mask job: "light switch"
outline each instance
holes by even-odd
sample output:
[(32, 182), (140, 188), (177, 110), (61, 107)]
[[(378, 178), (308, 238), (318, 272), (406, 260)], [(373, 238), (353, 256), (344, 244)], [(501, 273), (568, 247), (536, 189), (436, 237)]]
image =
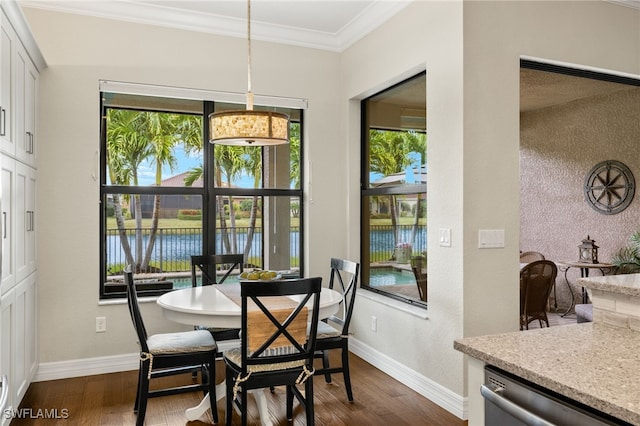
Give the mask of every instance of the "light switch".
[(504, 248), (505, 240), (505, 233), (504, 229), (480, 229), (478, 237), (478, 247), (482, 249), (491, 248)]
[(439, 231), (439, 245), (442, 247), (451, 247), (451, 229), (447, 228), (441, 228)]

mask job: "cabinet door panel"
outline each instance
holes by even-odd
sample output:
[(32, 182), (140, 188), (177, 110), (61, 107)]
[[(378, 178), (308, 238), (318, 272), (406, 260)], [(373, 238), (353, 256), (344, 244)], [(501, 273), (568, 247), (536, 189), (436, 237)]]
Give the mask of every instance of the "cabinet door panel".
[(34, 169), (16, 161), (16, 197), (15, 201), (16, 205), (15, 221), (16, 225), (15, 250), (16, 264), (16, 282), (20, 282), (36, 269), (36, 233), (35, 228), (36, 224), (35, 209), (36, 183), (36, 174)]
[(13, 131), (13, 99), (14, 95), (12, 92), (14, 86), (13, 81), (13, 62), (15, 58), (14, 49), (17, 37), (3, 12), (0, 17), (0, 117), (0, 149), (12, 155), (15, 155), (15, 147)]
[(26, 372), (27, 371), (25, 362), (26, 348), (25, 322), (26, 312), (26, 296), (27, 280), (25, 280), (15, 286), (15, 293), (14, 310), (13, 314), (14, 322), (12, 329), (14, 336), (14, 362), (12, 368), (14, 379), (13, 381), (14, 387), (13, 391), (17, 401), (21, 400), (28, 386), (28, 382)]
[(2, 248), (2, 278), (0, 282), (0, 295), (15, 285), (16, 281), (15, 266), (14, 241), (14, 235), (15, 231), (14, 218), (15, 182), (15, 160), (0, 154), (0, 176), (2, 192), (1, 204), (2, 216), (0, 217)]
[[(5, 375), (8, 377), (9, 389), (9, 396), (6, 409), (16, 408), (14, 404), (16, 403), (13, 390), (15, 389), (12, 367), (14, 363), (14, 343), (15, 335), (14, 337), (13, 327), (15, 319), (14, 310), (14, 301), (15, 299), (14, 288), (0, 298), (0, 375)], [(3, 424), (9, 424), (9, 422), (3, 419)]]
[(25, 150), (25, 161), (32, 166), (36, 167), (36, 157), (37, 153), (36, 144), (36, 122), (37, 100), (37, 89), (39, 74), (33, 63), (30, 60), (27, 64), (25, 72), (25, 91), (24, 120), (25, 132), (24, 136)]

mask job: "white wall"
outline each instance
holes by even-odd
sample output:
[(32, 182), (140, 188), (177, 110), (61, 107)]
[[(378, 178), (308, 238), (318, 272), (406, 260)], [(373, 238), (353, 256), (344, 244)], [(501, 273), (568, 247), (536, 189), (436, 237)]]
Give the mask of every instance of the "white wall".
[[(307, 131), (312, 169), (310, 199), (307, 208), (309, 274), (323, 274), (331, 254), (359, 259), (359, 99), (426, 68), (427, 74), (429, 193), (429, 319), (390, 307), (360, 291), (354, 322), (354, 338), (415, 371), (421, 376), (461, 397), (467, 394), (464, 356), (452, 349), (454, 338), (518, 329), (519, 155), (518, 80), (520, 54), (634, 73), (640, 72), (640, 14), (632, 9), (601, 2), (416, 2), (342, 54), (262, 43), (254, 43), (254, 86), (257, 93), (308, 98)], [(98, 78), (242, 92), (245, 88), (243, 40), (31, 10), (25, 12), (50, 68), (43, 73), (41, 89), (40, 133), (44, 139), (40, 154), (38, 206), (41, 212), (39, 225), (41, 362), (49, 362), (135, 351), (134, 339), (125, 306), (98, 306), (98, 183), (91, 176), (97, 172), (95, 154), (99, 141)], [(477, 250), (477, 229), (505, 229), (506, 249)], [(452, 248), (439, 248), (435, 237), (438, 228), (452, 228)], [(160, 320), (154, 305), (144, 306), (153, 324), (168, 330), (170, 324)], [(108, 316), (108, 333), (94, 334), (94, 317)], [(378, 316), (378, 333), (369, 332), (370, 315)]]
[[(567, 2), (483, 2), (465, 2), (464, 21), (464, 192), (464, 336), (470, 336), (518, 330), (518, 298), (519, 200), (519, 57), (523, 55), (637, 74), (640, 70), (640, 11), (611, 3), (587, 1)], [(477, 250), (477, 231), (484, 228), (505, 228), (506, 246), (504, 250)], [(480, 397), (475, 387), (467, 390), (470, 407), (482, 407), (476, 402)], [(475, 416), (472, 409), (469, 418), (470, 426), (480, 423), (482, 417)]]
[[(135, 352), (137, 348), (126, 305), (98, 306), (99, 254), (99, 202), (98, 159), (100, 119), (98, 83), (100, 79), (238, 92), (246, 91), (246, 40), (30, 9), (25, 13), (49, 66), (42, 74), (41, 87), (38, 208), (40, 212), (38, 241), (40, 289), (40, 361), (46, 363)], [(347, 243), (340, 237), (346, 233), (344, 184), (347, 170), (346, 158), (335, 153), (344, 149), (339, 103), (338, 54), (316, 50), (253, 42), (253, 87), (256, 94), (307, 98), (309, 106), (306, 117), (307, 155), (312, 158), (313, 203), (307, 205), (307, 266), (309, 274), (326, 276), (330, 255), (345, 255)], [(142, 306), (151, 332), (181, 327), (163, 320), (155, 303)], [(96, 316), (107, 316), (107, 333), (95, 334)]]
[[(463, 334), (462, 323), (462, 192), (462, 109), (462, 4), (454, 2), (419, 2), (409, 6), (381, 28), (343, 53), (341, 74), (344, 86), (345, 102), (353, 102), (426, 69), (427, 88), (428, 178), (428, 229), (452, 228), (452, 248), (440, 248), (437, 243), (437, 232), (428, 232), (429, 262), (429, 300), (428, 319), (398, 310), (395, 305), (389, 306), (384, 298), (372, 296), (365, 291), (360, 291), (355, 310), (353, 324), (354, 337), (431, 380), (462, 395), (462, 355), (453, 350), (453, 340)], [(350, 156), (357, 158), (359, 151), (359, 130), (350, 134)], [(359, 128), (359, 110), (354, 109), (349, 116), (349, 128)], [(370, 316), (377, 316), (378, 332), (370, 332)], [(358, 238), (357, 228), (349, 235), (355, 242)], [(446, 193), (437, 188), (449, 188)], [(353, 204), (360, 201), (353, 196)]]
[[(519, 58), (525, 55), (633, 73), (640, 70), (640, 13), (636, 10), (603, 2), (415, 2), (381, 28), (343, 53), (342, 75), (346, 100), (360, 99), (409, 75), (422, 65), (427, 70), (427, 125), (428, 139), (429, 319), (423, 320), (360, 295), (354, 322), (354, 337), (460, 395), (466, 395), (466, 367), (462, 357), (452, 349), (452, 340), (461, 337), (518, 330), (519, 170)], [(478, 249), (478, 229), (505, 229), (505, 249)], [(451, 248), (438, 247), (436, 237), (439, 228), (452, 228), (453, 243)], [(354, 109), (349, 116), (349, 135), (354, 156), (357, 149), (357, 113)], [(378, 333), (369, 332), (370, 315), (378, 316)]]

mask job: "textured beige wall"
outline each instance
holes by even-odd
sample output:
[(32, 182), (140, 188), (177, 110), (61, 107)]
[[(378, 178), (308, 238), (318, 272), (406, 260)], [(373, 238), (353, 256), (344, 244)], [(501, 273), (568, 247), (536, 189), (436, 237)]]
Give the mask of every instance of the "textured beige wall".
[[(614, 215), (606, 215), (593, 210), (585, 199), (583, 189), (585, 177), (594, 165), (604, 160), (618, 160), (630, 168), (636, 179), (640, 178), (640, 88), (604, 96), (597, 96), (527, 113), (521, 115), (520, 163), (521, 179), (521, 216), (520, 247), (522, 251), (532, 250), (541, 252), (552, 261), (577, 260), (578, 252), (577, 247), (588, 234), (599, 247), (599, 261), (609, 262), (612, 254), (625, 245), (630, 235), (640, 228), (640, 201), (638, 193), (626, 210)], [(569, 307), (570, 295), (564, 279), (564, 274), (559, 273), (557, 285), (559, 305)], [(570, 268), (568, 275), (569, 281), (574, 283), (580, 271)], [(577, 299), (581, 292), (579, 287), (574, 287)]]

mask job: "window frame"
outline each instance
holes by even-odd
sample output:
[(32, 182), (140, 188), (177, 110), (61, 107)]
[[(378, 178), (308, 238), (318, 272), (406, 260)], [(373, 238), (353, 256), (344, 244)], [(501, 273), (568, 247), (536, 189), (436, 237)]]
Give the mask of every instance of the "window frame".
[[(216, 103), (204, 96), (202, 111), (203, 165), (203, 187), (171, 187), (107, 185), (107, 139), (106, 110), (114, 107), (105, 105), (103, 93), (112, 93), (101, 85), (100, 94), (100, 109), (101, 113), (100, 130), (100, 183), (99, 228), (100, 238), (99, 257), (100, 261), (99, 276), (99, 300), (105, 300), (125, 297), (127, 292), (106, 292), (105, 286), (107, 275), (107, 232), (106, 204), (108, 194), (175, 195), (189, 195), (200, 196), (202, 201), (202, 254), (216, 254), (216, 221), (217, 210), (215, 206), (216, 196), (231, 196), (286, 197), (291, 198), (296, 197), (300, 200), (299, 207), (299, 274), (304, 277), (304, 190), (302, 184), (305, 180), (304, 153), (304, 116), (306, 100), (279, 100), (288, 105), (284, 107), (299, 111), (300, 141), (299, 165), (300, 183), (299, 188), (291, 189), (255, 188), (215, 188), (213, 172), (214, 164), (214, 145), (209, 142), (208, 115), (214, 111)], [(157, 86), (153, 86), (146, 92), (147, 87), (142, 85), (134, 85), (137, 89), (132, 91), (136, 95), (152, 97), (162, 97), (166, 91), (173, 93), (172, 88), (165, 88), (158, 91), (162, 94), (156, 94)], [(157, 296), (172, 290), (141, 290), (137, 293), (142, 296)], [(151, 108), (126, 108), (144, 111), (185, 113), (177, 111), (158, 110)], [(234, 99), (233, 94), (220, 97), (228, 104), (230, 99)], [(127, 90), (132, 89), (125, 83), (116, 83), (114, 87), (124, 86)], [(263, 249), (261, 259), (264, 265), (265, 258)], [(260, 243), (264, 246), (264, 233)], [(175, 89), (179, 94), (185, 89)], [(186, 96), (176, 98), (188, 100)], [(265, 171), (263, 166), (263, 186)], [(264, 229), (264, 220), (261, 226)]]
[[(369, 135), (371, 130), (390, 130), (379, 127), (370, 127), (368, 120), (368, 103), (372, 98), (396, 88), (406, 83), (421, 77), (426, 77), (426, 71), (422, 71), (371, 95), (361, 101), (361, 137), (360, 141), (361, 151), (361, 178), (360, 204), (361, 218), (360, 233), (361, 269), (361, 288), (368, 291), (420, 308), (427, 308), (427, 302), (407, 297), (369, 285), (370, 269), (370, 213), (369, 198), (376, 196), (409, 195), (420, 193), (426, 194), (423, 202), (427, 203), (427, 183), (409, 186), (403, 185), (379, 187), (370, 187), (369, 173), (371, 169), (370, 164), (370, 154)], [(428, 231), (428, 226), (425, 222), (425, 235)], [(427, 166), (426, 153), (425, 154), (425, 167)], [(419, 201), (416, 208), (419, 208)], [(425, 246), (425, 251), (429, 250)]]

